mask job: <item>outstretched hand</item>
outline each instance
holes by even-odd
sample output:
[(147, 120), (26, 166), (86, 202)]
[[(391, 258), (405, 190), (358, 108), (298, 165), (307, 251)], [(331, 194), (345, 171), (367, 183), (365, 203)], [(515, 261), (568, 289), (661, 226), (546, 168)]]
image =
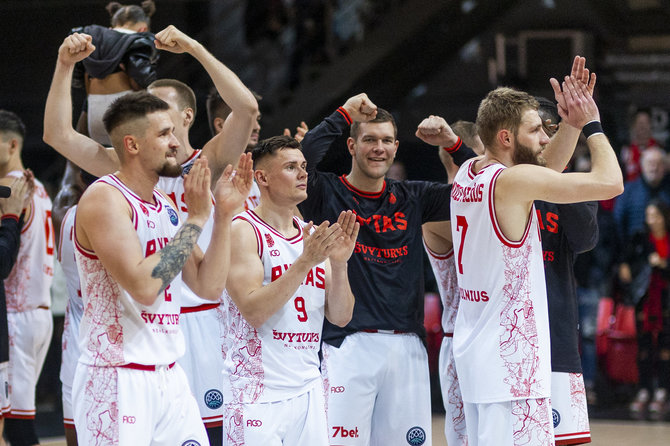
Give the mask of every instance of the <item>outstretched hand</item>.
[(193, 39), (181, 31), (173, 25), (169, 25), (169, 26), (155, 35), (155, 40), (154, 42), (157, 49), (163, 50), (178, 54), (191, 51), (197, 42)]
[(240, 155), (236, 169), (234, 171), (232, 165), (227, 165), (215, 186), (214, 194), (216, 203), (215, 208), (216, 210), (228, 215), (241, 208), (244, 202), (248, 196), (253, 182), (253, 163), (251, 153), (245, 153)]
[(564, 99), (567, 110), (567, 116), (561, 115), (562, 119), (567, 121), (572, 126), (580, 130), (589, 122), (595, 120), (599, 121), (600, 117), (598, 108), (591, 94), (589, 93), (588, 88), (585, 84), (571, 77), (566, 76), (562, 86), (562, 95)]
[[(307, 125), (304, 121), (301, 121), (300, 125), (296, 128), (296, 132), (293, 136), (293, 138), (300, 142), (304, 139), (305, 134), (309, 131), (309, 127)], [(286, 136), (292, 136), (291, 131), (287, 128), (285, 128), (284, 131), (283, 135)]]
[(73, 65), (78, 62), (88, 57), (96, 48), (92, 43), (92, 38), (90, 35), (81, 33), (73, 33), (65, 38), (58, 51), (58, 60), (62, 63), (69, 65)]
[(0, 215), (10, 214), (19, 215), (27, 208), (31, 201), (35, 186), (33, 172), (27, 169), (22, 176), (14, 178), (14, 179), (10, 186), (11, 190), (11, 195), (7, 198), (0, 199)]
[(344, 263), (348, 261), (352, 254), (355, 246), (360, 227), (360, 223), (356, 220), (356, 215), (351, 210), (347, 211), (342, 211), (339, 216), (337, 222), (342, 230), (341, 236), (335, 242), (329, 256), (330, 262), (339, 262)]
[(210, 215), (212, 203), (211, 195), (209, 187), (211, 180), (211, 174), (206, 157), (202, 156), (194, 162), (194, 163), (188, 174), (184, 175), (184, 200), (188, 209), (189, 217), (199, 220), (202, 225), (206, 222)]
[(305, 259), (308, 263), (313, 266), (323, 262), (329, 257), (340, 241), (342, 234), (342, 229), (338, 223), (330, 225), (329, 221), (324, 221), (312, 231), (314, 224), (310, 221), (303, 230), (303, 253), (299, 256)]
[[(580, 56), (576, 56), (573, 62), (570, 76), (566, 76), (565, 79), (572, 78), (572, 81), (587, 87), (585, 91), (587, 95), (592, 97), (594, 92), (597, 77), (595, 73), (590, 73), (588, 68), (585, 67), (586, 59)], [(579, 116), (573, 116), (568, 106), (561, 83), (555, 78), (551, 78), (550, 83), (554, 92), (559, 114), (563, 122), (581, 130), (580, 121)]]
[(450, 147), (457, 143), (458, 137), (453, 131), (444, 118), (438, 116), (430, 115), (429, 117), (424, 119), (419, 125), (415, 134), (420, 139), (430, 145), (446, 147)]
[(361, 93), (348, 99), (342, 107), (345, 109), (353, 121), (362, 122), (368, 122), (374, 119), (377, 114), (377, 107), (368, 97), (365, 93)]

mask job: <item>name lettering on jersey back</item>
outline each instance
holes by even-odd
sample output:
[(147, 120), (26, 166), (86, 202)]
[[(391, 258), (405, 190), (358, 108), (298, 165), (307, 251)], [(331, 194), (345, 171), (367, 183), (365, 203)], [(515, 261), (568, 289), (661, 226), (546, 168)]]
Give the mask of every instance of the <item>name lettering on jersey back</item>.
[(476, 290), (470, 290), (464, 289), (459, 287), (459, 293), (461, 300), (473, 302), (489, 302), (489, 297), (486, 291)]
[(464, 187), (457, 183), (453, 183), (451, 194), (451, 199), (456, 201), (463, 202), (480, 202), (483, 200), (483, 196), (484, 184), (477, 184), (471, 187), (471, 186)]
[(362, 227), (366, 226), (371, 228), (378, 233), (382, 233), (392, 231), (405, 231), (407, 228), (407, 222), (405, 214), (401, 212), (395, 212), (391, 217), (383, 215), (379, 215), (375, 214), (369, 217), (365, 218), (357, 214), (356, 215), (357, 220)]
[[(325, 289), (325, 270), (320, 267), (314, 267), (308, 272), (306, 277), (301, 285), (317, 287), (319, 289)], [(288, 264), (274, 266), (271, 270), (271, 280), (272, 282), (278, 279), (278, 278), (292, 265)]]

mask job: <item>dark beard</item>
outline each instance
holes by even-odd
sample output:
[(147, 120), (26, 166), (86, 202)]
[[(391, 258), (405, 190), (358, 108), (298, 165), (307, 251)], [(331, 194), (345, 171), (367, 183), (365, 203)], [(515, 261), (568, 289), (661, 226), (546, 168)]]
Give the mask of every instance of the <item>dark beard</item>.
[(517, 140), (515, 143), (515, 148), (513, 156), (513, 161), (514, 165), (523, 164), (528, 164), (542, 166), (546, 166), (546, 160), (542, 158), (540, 154), (535, 154), (531, 148), (520, 143)]
[(182, 165), (173, 165), (166, 162), (162, 167), (158, 173), (162, 177), (166, 177), (175, 178), (181, 176), (182, 172)]

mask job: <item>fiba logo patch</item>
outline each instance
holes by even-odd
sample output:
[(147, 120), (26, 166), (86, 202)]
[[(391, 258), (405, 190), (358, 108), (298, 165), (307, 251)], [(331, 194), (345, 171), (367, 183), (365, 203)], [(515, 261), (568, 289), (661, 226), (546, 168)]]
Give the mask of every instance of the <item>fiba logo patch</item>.
[(424, 430), (418, 426), (410, 428), (406, 435), (406, 439), (408, 444), (414, 446), (419, 446), (424, 444), (426, 440), (426, 435)]
[(265, 236), (266, 242), (269, 248), (273, 247), (274, 245), (274, 241), (271, 235), (266, 233)]
[(195, 440), (188, 440), (181, 444), (183, 445), (180, 446), (201, 446), (199, 442)]
[(174, 211), (171, 207), (167, 207), (167, 211), (170, 219), (170, 222), (175, 226), (177, 226), (179, 221), (176, 211)]
[(552, 409), (553, 425), (555, 429), (558, 425), (559, 425), (561, 421), (561, 417), (559, 413), (556, 409)]
[(206, 392), (204, 396), (204, 401), (207, 407), (211, 409), (217, 409), (221, 407), (223, 403), (223, 398), (221, 392), (215, 389), (211, 389)]

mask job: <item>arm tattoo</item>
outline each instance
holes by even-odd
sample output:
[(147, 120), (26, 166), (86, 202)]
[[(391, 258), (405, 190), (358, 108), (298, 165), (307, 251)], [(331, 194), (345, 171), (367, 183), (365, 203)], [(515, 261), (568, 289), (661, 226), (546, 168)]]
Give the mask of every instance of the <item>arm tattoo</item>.
[(162, 280), (162, 285), (158, 294), (162, 293), (181, 270), (186, 262), (191, 253), (202, 230), (199, 226), (188, 223), (182, 226), (174, 237), (160, 252), (160, 260), (152, 272), (152, 278), (158, 278)]

